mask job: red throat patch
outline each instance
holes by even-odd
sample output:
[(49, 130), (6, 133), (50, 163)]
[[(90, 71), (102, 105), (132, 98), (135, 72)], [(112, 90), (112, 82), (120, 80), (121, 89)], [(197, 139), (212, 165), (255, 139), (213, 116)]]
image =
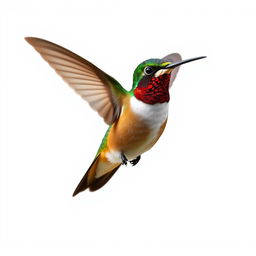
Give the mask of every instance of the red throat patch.
[(148, 104), (153, 104), (158, 103), (169, 102), (170, 97), (169, 94), (169, 90), (170, 74), (164, 74), (158, 77), (152, 77), (150, 81), (148, 82), (147, 86), (140, 86), (140, 83), (138, 86), (134, 91), (134, 94), (136, 98)]

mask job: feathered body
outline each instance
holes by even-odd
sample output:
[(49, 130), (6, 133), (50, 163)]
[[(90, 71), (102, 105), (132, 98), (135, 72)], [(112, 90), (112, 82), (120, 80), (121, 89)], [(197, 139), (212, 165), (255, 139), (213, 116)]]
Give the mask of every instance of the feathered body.
[(166, 125), (168, 115), (169, 91), (178, 71), (178, 66), (182, 64), (203, 57), (182, 61), (179, 54), (171, 54), (161, 59), (150, 59), (141, 63), (134, 71), (132, 89), (127, 91), (112, 77), (108, 75), (88, 61), (60, 46), (42, 39), (30, 37), (26, 39), (56, 71), (79, 95), (89, 103), (91, 107), (101, 115), (109, 126), (94, 160), (86, 173), (78, 185), (73, 195), (75, 195), (88, 188), (92, 191), (99, 189), (108, 181), (122, 164), (126, 164), (129, 160), (133, 165), (139, 161), (140, 155), (149, 150), (157, 141), (161, 135)]
[[(124, 107), (119, 119), (112, 125), (106, 135), (107, 141), (100, 150), (102, 159), (112, 164), (122, 164), (121, 153), (122, 153), (130, 160), (134, 159), (138, 156), (147, 151), (154, 145), (164, 130), (166, 124), (168, 112), (168, 103), (161, 104), (161, 103), (150, 105), (141, 102), (134, 97), (128, 97), (125, 100)], [(109, 171), (108, 170), (99, 166), (97, 174), (100, 175)]]

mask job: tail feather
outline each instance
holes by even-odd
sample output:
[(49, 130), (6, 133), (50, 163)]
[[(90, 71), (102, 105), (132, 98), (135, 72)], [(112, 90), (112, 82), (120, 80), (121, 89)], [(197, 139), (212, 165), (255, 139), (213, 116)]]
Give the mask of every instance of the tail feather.
[(95, 179), (93, 183), (89, 186), (89, 190), (92, 191), (92, 192), (97, 190), (104, 186), (111, 178), (119, 168), (120, 166), (120, 165), (118, 166), (111, 171), (100, 177)]
[(96, 169), (96, 165), (95, 164), (98, 160), (100, 155), (98, 155), (94, 160), (83, 177), (77, 186), (73, 194), (73, 196), (75, 196), (79, 193), (87, 189), (89, 186), (93, 178), (93, 176), (95, 176)]
[(101, 160), (100, 155), (101, 157), (100, 153), (94, 160), (89, 168), (76, 188), (73, 194), (73, 196), (75, 196), (79, 193), (89, 188), (90, 191), (95, 191), (99, 189), (105, 185), (115, 173), (118, 169), (120, 166), (121, 165), (115, 166), (117, 165), (114, 165), (112, 170), (109, 171), (103, 175), (99, 177), (96, 177), (97, 166)]

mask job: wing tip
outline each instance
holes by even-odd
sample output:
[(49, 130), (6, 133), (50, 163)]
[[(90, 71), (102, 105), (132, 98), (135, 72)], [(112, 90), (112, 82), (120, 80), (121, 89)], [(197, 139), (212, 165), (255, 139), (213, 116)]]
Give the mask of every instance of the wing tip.
[(32, 37), (24, 37), (24, 38), (29, 44), (33, 44), (35, 41), (39, 39), (40, 38)]
[(172, 53), (168, 55), (161, 59), (165, 61), (172, 60), (172, 62), (177, 62), (182, 60), (182, 58), (181, 54), (180, 54), (176, 52), (177, 53)]
[(41, 44), (44, 43), (50, 43), (52, 42), (36, 37), (24, 37), (24, 38), (30, 45), (34, 46), (41, 43)]

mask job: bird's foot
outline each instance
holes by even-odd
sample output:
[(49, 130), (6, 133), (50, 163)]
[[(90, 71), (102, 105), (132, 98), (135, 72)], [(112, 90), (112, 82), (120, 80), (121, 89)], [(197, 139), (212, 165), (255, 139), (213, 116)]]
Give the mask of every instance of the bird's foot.
[(121, 155), (122, 165), (125, 165), (126, 167), (128, 159), (126, 157), (122, 152)]
[(130, 161), (128, 162), (130, 162), (132, 166), (134, 166), (140, 161), (141, 157), (140, 155), (134, 159)]

